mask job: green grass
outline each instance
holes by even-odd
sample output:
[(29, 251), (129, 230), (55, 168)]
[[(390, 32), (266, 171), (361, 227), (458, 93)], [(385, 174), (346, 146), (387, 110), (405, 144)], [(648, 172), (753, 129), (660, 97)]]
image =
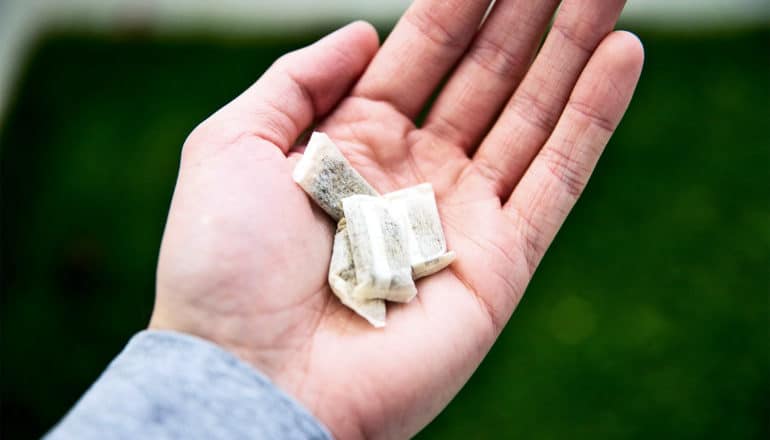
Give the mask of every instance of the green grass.
[[(647, 47), (647, 64), (633, 104), (605, 154), (588, 189), (548, 253), (517, 312), (475, 376), (420, 438), (766, 438), (770, 437), (769, 277), (770, 259), (770, 82), (769, 31), (710, 36), (641, 34)], [(55, 34), (42, 39), (31, 56), (0, 138), (2, 161), (2, 292), (0, 309), (2, 437), (38, 436), (55, 423), (85, 390), (133, 333), (145, 326), (152, 307), (156, 255), (175, 178), (179, 149), (187, 133), (202, 119), (247, 87), (279, 54), (313, 39), (238, 41)]]

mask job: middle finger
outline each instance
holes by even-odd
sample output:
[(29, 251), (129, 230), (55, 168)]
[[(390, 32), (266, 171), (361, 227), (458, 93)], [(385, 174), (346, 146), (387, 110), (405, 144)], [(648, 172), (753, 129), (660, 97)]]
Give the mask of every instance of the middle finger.
[(430, 133), (453, 145), (461, 146), (468, 154), (478, 144), (486, 131), (525, 74), (550, 19), (558, 4), (559, 0), (498, 0), (477, 36), (430, 111), (423, 127)]

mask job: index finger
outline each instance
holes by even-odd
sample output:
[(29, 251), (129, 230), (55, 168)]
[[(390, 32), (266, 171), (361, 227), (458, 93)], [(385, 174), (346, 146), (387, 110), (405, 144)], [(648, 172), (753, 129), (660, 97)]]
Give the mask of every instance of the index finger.
[(412, 4), (399, 21), (353, 91), (353, 95), (389, 103), (405, 115), (415, 118), (446, 74), (464, 52), (476, 32), (491, 0), (417, 0)]

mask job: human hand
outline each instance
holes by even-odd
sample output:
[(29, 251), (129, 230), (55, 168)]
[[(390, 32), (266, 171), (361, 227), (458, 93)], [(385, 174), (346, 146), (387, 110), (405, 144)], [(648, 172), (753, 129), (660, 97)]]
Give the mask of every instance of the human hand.
[[(303, 403), (340, 438), (367, 437), (399, 438), (413, 435), (437, 415), (473, 373), (512, 314), (542, 256), (583, 189), (600, 154), (629, 103), (644, 61), (640, 42), (630, 34), (611, 31), (625, 2), (616, 0), (565, 0), (537, 57), (530, 63), (558, 2), (554, 0), (498, 0), (484, 24), (478, 28), (489, 2), (416, 0), (380, 49), (374, 29), (365, 23), (351, 24), (310, 46), (282, 57), (250, 88), (195, 129), (184, 145), (179, 176), (162, 244), (157, 277), (157, 298), (150, 328), (178, 330), (206, 338), (238, 354)], [(418, 282), (418, 297), (408, 305), (389, 304), (386, 328), (377, 330), (339, 303), (326, 285), (334, 225), (290, 178), (303, 149), (294, 143), (314, 122), (338, 144), (355, 168), (381, 193), (427, 181), (434, 186), (449, 249), (455, 250), (458, 259), (446, 270)], [(419, 128), (412, 122), (450, 71), (450, 76)]]

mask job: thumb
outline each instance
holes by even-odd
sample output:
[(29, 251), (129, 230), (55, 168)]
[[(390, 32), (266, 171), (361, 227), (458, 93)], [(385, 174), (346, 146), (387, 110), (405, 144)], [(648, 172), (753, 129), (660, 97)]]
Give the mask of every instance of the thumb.
[(360, 21), (350, 24), (328, 35), (311, 45), (284, 55), (275, 62), (254, 85), (218, 112), (226, 118), (246, 121), (248, 133), (274, 144), (286, 154), (297, 138), (316, 119), (330, 111), (359, 78), (378, 49), (379, 44), (376, 30), (368, 23)]

